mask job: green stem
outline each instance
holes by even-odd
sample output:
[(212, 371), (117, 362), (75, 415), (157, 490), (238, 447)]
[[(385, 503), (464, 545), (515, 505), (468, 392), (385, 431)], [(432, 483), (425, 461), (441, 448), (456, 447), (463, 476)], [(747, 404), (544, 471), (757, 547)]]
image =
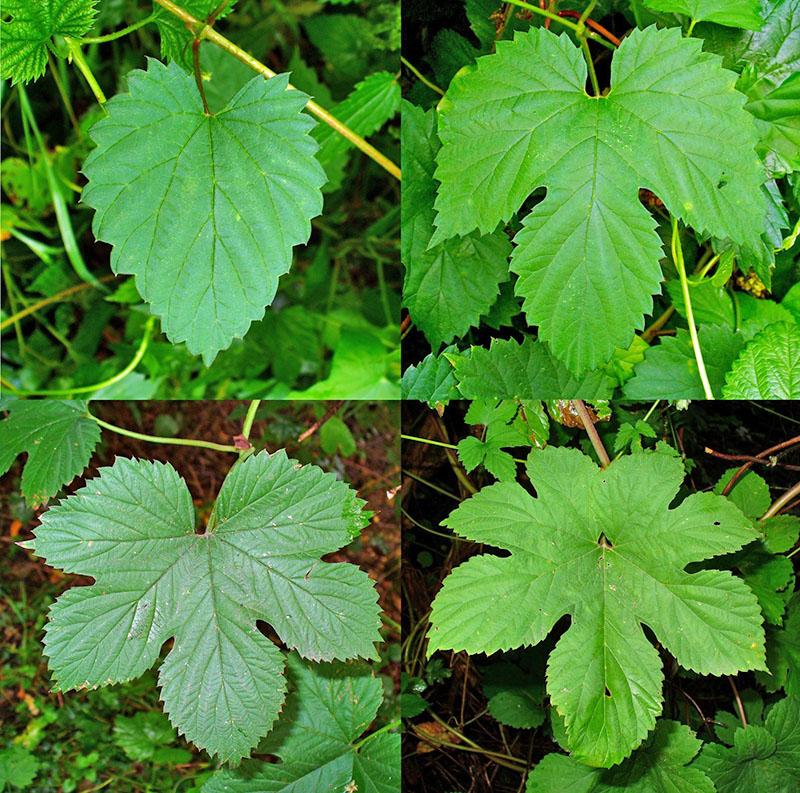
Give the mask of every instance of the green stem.
[(81, 255), (73, 230), (67, 206), (57, 182), (43, 137), (40, 131), (28, 99), (26, 91), (22, 84), (18, 82), (17, 87), (19, 93), (20, 105), (25, 123), (31, 128), (40, 150), (48, 184), (59, 229), (67, 256), (73, 268), (80, 279), (91, 284), (97, 288), (106, 291), (99, 281), (88, 269)]
[(691, 19), (686, 35), (686, 37), (690, 37), (692, 34), (696, 25), (698, 20), (696, 19)]
[(401, 56), (400, 61), (421, 83), (439, 95), (444, 96), (445, 92), (421, 73), (416, 67), (403, 56)]
[(549, 19), (558, 23), (572, 30), (579, 36), (583, 30), (584, 35), (601, 44), (609, 49), (614, 50), (615, 48), (611, 43), (587, 30), (583, 26), (557, 14), (520, 0), (504, 0), (508, 3)]
[(713, 400), (714, 396), (707, 375), (694, 319), (688, 282), (680, 239), (677, 216), (671, 217), (672, 233), (671, 247), (673, 260), (679, 277), (686, 310), (686, 316), (693, 348), (698, 367), (699, 374), (706, 399)]
[(579, 36), (581, 48), (586, 62), (595, 97), (601, 97), (601, 92), (597, 76), (590, 49), (585, 35)]
[[(170, 0), (153, 0), (160, 6), (184, 22), (197, 39), (207, 39), (264, 77), (271, 78), (277, 74), (244, 50), (217, 32), (212, 27), (193, 16), (183, 8)], [(400, 168), (368, 142), (316, 102), (309, 100), (306, 104), (306, 110), (328, 125), (397, 179), (401, 178)], [(288, 88), (294, 90), (294, 86), (289, 84)]]
[(249, 441), (249, 437), (256, 415), (259, 406), (261, 401), (260, 399), (255, 399), (250, 402), (242, 428), (242, 436)]
[(155, 20), (157, 16), (156, 12), (152, 14), (117, 31), (104, 35), (93, 37), (83, 37), (76, 40), (81, 44), (94, 44), (105, 43), (113, 41), (123, 37), (133, 32)]
[(109, 378), (93, 385), (57, 390), (38, 390), (30, 391), (12, 388), (15, 395), (26, 396), (68, 397), (74, 394), (92, 393), (120, 381), (134, 370), (143, 357), (149, 345), (152, 330), (155, 320), (155, 316), (149, 316), (146, 322), (144, 333), (141, 341), (133, 358), (125, 368)]
[(108, 430), (124, 436), (134, 438), (142, 441), (170, 445), (174, 445), (206, 448), (216, 451), (238, 453), (240, 450), (233, 446), (219, 444), (208, 441), (182, 438), (174, 438), (155, 436), (140, 433), (117, 426), (104, 421), (88, 412), (88, 417), (95, 421), (98, 425)]
[(83, 54), (78, 41), (69, 37), (64, 37), (66, 43), (71, 57), (84, 77), (92, 92), (100, 105), (104, 105), (107, 101), (105, 95), (93, 74)]
[(578, 21), (578, 26), (585, 26), (586, 20), (590, 17), (593, 10), (596, 4), (597, 0), (591, 0), (586, 7), (580, 17)]

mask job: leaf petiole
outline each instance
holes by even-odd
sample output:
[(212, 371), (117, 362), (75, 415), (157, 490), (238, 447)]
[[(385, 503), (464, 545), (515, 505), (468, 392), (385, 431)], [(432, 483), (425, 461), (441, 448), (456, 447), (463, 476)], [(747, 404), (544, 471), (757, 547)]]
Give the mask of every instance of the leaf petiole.
[(699, 374), (706, 399), (713, 400), (714, 396), (707, 375), (694, 319), (689, 287), (680, 239), (677, 217), (672, 216), (671, 220), (672, 230), (671, 248), (673, 261), (679, 276), (683, 296), (686, 309), (686, 316), (693, 348), (698, 367)]
[(143, 27), (156, 19), (157, 13), (152, 14), (117, 31), (104, 35), (93, 37), (82, 37), (76, 40), (82, 44), (97, 44), (110, 42), (123, 37)]

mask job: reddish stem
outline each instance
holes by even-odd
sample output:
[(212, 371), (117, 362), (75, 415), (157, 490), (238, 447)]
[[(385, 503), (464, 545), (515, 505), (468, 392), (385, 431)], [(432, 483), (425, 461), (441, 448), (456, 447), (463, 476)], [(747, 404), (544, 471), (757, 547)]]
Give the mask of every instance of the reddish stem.
[[(584, 22), (586, 26), (590, 28), (604, 37), (616, 46), (621, 45), (621, 40), (612, 33), (605, 27), (591, 19), (587, 18)], [(580, 19), (581, 15), (580, 12), (571, 10), (563, 10), (558, 12), (558, 16)]]

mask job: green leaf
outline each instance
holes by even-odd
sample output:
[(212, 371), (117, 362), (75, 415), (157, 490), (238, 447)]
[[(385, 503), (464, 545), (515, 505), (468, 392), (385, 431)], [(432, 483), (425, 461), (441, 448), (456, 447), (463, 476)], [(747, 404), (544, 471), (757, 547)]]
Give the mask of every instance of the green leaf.
[[(645, 352), (644, 360), (635, 367), (633, 377), (622, 387), (625, 398), (633, 399), (665, 398), (670, 399), (704, 399), (704, 394), (691, 341), (689, 331), (679, 328), (675, 337), (663, 337), (659, 343)], [(702, 326), (698, 332), (699, 342), (712, 391), (717, 397), (722, 394), (726, 374), (744, 346), (744, 338), (730, 328), (721, 326)]]
[[(764, 479), (753, 471), (749, 471), (738, 479), (733, 487), (727, 495), (728, 499), (734, 503), (745, 515), (753, 519), (760, 518), (767, 510), (771, 503), (771, 499), (769, 487)], [(729, 468), (720, 478), (714, 487), (713, 493), (721, 494), (730, 481), (733, 475), (737, 472), (739, 468)]]
[(476, 437), (470, 436), (459, 441), (457, 448), (458, 456), (468, 474), (481, 463), (495, 478), (504, 481), (513, 480), (516, 474), (516, 465), (511, 454), (505, 452), (497, 445), (482, 441)]
[[(709, 280), (690, 285), (690, 297), (695, 322), (699, 325), (721, 325), (735, 330), (735, 318), (733, 301), (729, 292)], [(665, 284), (673, 306), (680, 316), (686, 318), (686, 310), (681, 286), (679, 281), (673, 280)]]
[(35, 401), (12, 400), (5, 405), (9, 415), (0, 425), (0, 475), (5, 474), (19, 454), (28, 453), (21, 481), (22, 493), (30, 506), (37, 506), (46, 501), (85, 469), (100, 438), (100, 426), (89, 417), (86, 402), (59, 400)]
[(430, 247), (434, 219), (435, 184), (433, 178), (439, 143), (435, 133), (436, 119), (433, 111), (424, 112), (419, 108), (407, 102), (403, 104), (402, 127), (402, 164), (405, 175), (405, 186), (402, 195), (402, 256), (406, 271), (403, 300), (415, 322), (435, 348), (442, 342), (448, 343), (480, 323), (481, 316), (490, 310), (499, 293), (499, 283), (508, 280), (508, 257), (511, 251), (511, 242), (502, 230), (483, 236), (473, 233)]
[(603, 370), (592, 372), (581, 378), (574, 377), (564, 365), (554, 358), (546, 345), (528, 337), (520, 344), (513, 340), (493, 339), (489, 349), (474, 346), (470, 348), (469, 354), (449, 355), (454, 364), (459, 390), (465, 398), (539, 399), (583, 398), (588, 399), (606, 398), (611, 395), (613, 384)]
[[(415, 366), (409, 366), (404, 373), (402, 379), (402, 399), (407, 400), (416, 400), (427, 403), (430, 408), (445, 407), (451, 400), (460, 398), (456, 385), (455, 372), (453, 366), (446, 357), (444, 353), (438, 356), (431, 353)], [(454, 347), (446, 348), (445, 353), (455, 351)]]
[(745, 107), (759, 120), (762, 133), (758, 149), (772, 174), (781, 174), (800, 170), (800, 73), (795, 73), (789, 77), (779, 86), (762, 97), (755, 97)]
[(773, 553), (785, 553), (794, 547), (800, 535), (800, 517), (792, 515), (778, 515), (761, 522), (760, 526), (764, 535), (764, 542), (767, 548)]
[(749, 793), (795, 793), (800, 775), (800, 700), (787, 698), (776, 703), (769, 712), (763, 726), (753, 725), (736, 730), (734, 737), (734, 746), (729, 748), (716, 744), (706, 744), (695, 763), (696, 767), (703, 771), (713, 780), (717, 793), (738, 793), (745, 790)]
[(93, 126), (91, 134), (97, 145), (83, 165), (89, 181), (82, 194), (85, 203), (97, 210), (93, 224), (94, 237), (114, 245), (110, 262), (115, 274), (135, 274), (138, 291), (161, 319), (163, 330), (174, 343), (185, 341), (191, 353), (202, 354), (207, 365), (237, 337), (242, 337), (275, 297), (279, 277), (291, 268), (293, 246), (307, 242), (311, 218), (321, 213), (324, 172), (314, 156), (318, 146), (308, 134), (314, 122), (303, 112), (308, 97), (297, 91), (287, 90), (288, 74), (266, 80), (256, 76), (218, 113), (206, 117), (193, 79), (174, 63), (167, 66), (149, 59), (147, 72), (137, 70), (128, 74), (128, 93), (117, 95), (106, 104), (108, 116)]
[(326, 453), (331, 454), (339, 453), (346, 457), (352, 456), (356, 450), (356, 443), (350, 430), (346, 424), (337, 416), (333, 416), (325, 422), (320, 430), (320, 443), (321, 447)]
[(570, 757), (554, 753), (548, 754), (529, 775), (525, 793), (615, 793), (620, 790), (636, 793), (714, 793), (714, 785), (704, 773), (688, 765), (700, 749), (701, 743), (687, 726), (671, 720), (660, 720), (653, 734), (641, 748), (618, 768), (604, 770), (588, 768)]
[(544, 681), (532, 678), (530, 669), (522, 667), (514, 663), (501, 661), (489, 665), (482, 670), (482, 681), (483, 691), (488, 701), (487, 706), (490, 714), (502, 724), (521, 729), (533, 729), (544, 723), (545, 713), (543, 705), (544, 693)]
[[(611, 68), (611, 91), (601, 98), (588, 97), (584, 88), (587, 77), (582, 53), (566, 37), (536, 27), (508, 42), (498, 42), (496, 54), (479, 59), (476, 68), (456, 78), (441, 104), (440, 135), (442, 142), (436, 175), (440, 182), (434, 243), (476, 228), (486, 232), (512, 216), (535, 189), (547, 186), (547, 196), (525, 217), (512, 258), (512, 268), (519, 276), (517, 287), (530, 323), (539, 326), (539, 335), (572, 372), (582, 372), (608, 361), (616, 347), (627, 348), (653, 306), (652, 295), (660, 289), (662, 248), (655, 221), (638, 199), (639, 187), (655, 191), (669, 211), (699, 232), (757, 244), (766, 202), (760, 190), (765, 172), (754, 150), (757, 139), (753, 118), (743, 109), (743, 97), (734, 89), (735, 75), (720, 68), (719, 58), (701, 51), (701, 41), (682, 38), (680, 29), (633, 30), (615, 53)], [(719, 150), (719, 129), (727, 129), (736, 144)]]
[(177, 741), (175, 730), (165, 715), (158, 712), (138, 712), (133, 717), (117, 716), (114, 722), (114, 740), (130, 759), (138, 762), (147, 761), (172, 763), (191, 762), (192, 756), (190, 752), (175, 748), (167, 749)]
[[(347, 98), (331, 110), (336, 118), (362, 137), (368, 137), (378, 130), (399, 111), (401, 98), (400, 87), (394, 75), (388, 72), (376, 72), (359, 83)], [(325, 169), (328, 179), (325, 190), (329, 192), (339, 188), (344, 178), (344, 170), (354, 146), (345, 138), (325, 123), (316, 127), (313, 135), (320, 145), (318, 159)]]
[(652, 728), (661, 709), (663, 676), (659, 656), (641, 628), (646, 624), (682, 667), (703, 674), (727, 674), (744, 669), (764, 669), (764, 635), (758, 602), (744, 583), (729, 572), (714, 570), (685, 573), (686, 565), (738, 549), (759, 537), (749, 520), (728, 500), (710, 493), (697, 493), (669, 509), (685, 477), (682, 461), (666, 454), (643, 453), (620, 458), (603, 471), (578, 450), (549, 446), (528, 456), (528, 471), (537, 499), (516, 483), (496, 483), (463, 502), (442, 524), (464, 537), (512, 552), (508, 558), (485, 554), (474, 557), (451, 572), (433, 602), (428, 652), (444, 649), (486, 653), (539, 644), (562, 616), (571, 615), (571, 624), (550, 655), (546, 685), (552, 704), (565, 719), (569, 746), (576, 760), (596, 766), (612, 766), (627, 757)]
[(796, 698), (800, 698), (800, 593), (795, 593), (788, 603), (782, 628), (767, 626), (767, 663), (769, 674), (757, 673), (758, 681), (771, 692), (783, 688), (787, 695)]
[(281, 721), (258, 751), (280, 757), (278, 764), (247, 760), (238, 770), (217, 772), (203, 788), (203, 793), (300, 793), (306, 791), (357, 791), (365, 793), (400, 793), (400, 738), (398, 734), (385, 733), (369, 738), (359, 745), (362, 734), (374, 719), (381, 702), (383, 689), (380, 680), (363, 667), (339, 664), (314, 665), (303, 662), (292, 653), (286, 660), (291, 689)]
[(645, 0), (645, 5), (657, 11), (684, 14), (695, 22), (708, 21), (727, 26), (752, 30), (758, 30), (762, 24), (762, 19), (760, 11), (760, 0)]
[(646, 421), (639, 419), (633, 424), (626, 422), (621, 425), (615, 437), (613, 449), (615, 453), (625, 450), (629, 447), (633, 450), (638, 451), (642, 451), (643, 447), (642, 442), (642, 437), (656, 438), (656, 432)]
[(236, 466), (226, 478), (215, 506), (216, 526), (196, 534), (194, 508), (186, 485), (170, 465), (119, 458), (74, 495), (47, 511), (36, 531), (35, 552), (55, 568), (96, 578), (94, 585), (71, 588), (51, 606), (44, 648), (57, 689), (91, 688), (136, 678), (156, 663), (163, 643), (174, 636), (174, 643), (159, 671), (161, 694), (169, 719), (188, 740), (227, 761), (245, 757), (276, 719), (284, 697), (283, 660), (280, 650), (255, 627), (258, 618), (268, 622), (283, 642), (312, 660), (375, 656), (373, 642), (379, 640), (376, 593), (368, 577), (354, 565), (322, 563), (319, 557), (345, 546), (364, 524), (360, 501), (349, 487), (314, 466), (301, 466), (281, 452), (255, 454)]
[(1, 25), (0, 45), (1, 77), (12, 81), (12, 85), (19, 83), (25, 84), (42, 76), (46, 70), (48, 49), (51, 39), (54, 35), (77, 37), (84, 35), (92, 25), (96, 14), (96, 0), (50, 0), (46, 2), (27, 0), (3, 0), (3, 17), (11, 17), (10, 21), (3, 21)]
[[(182, 20), (165, 9), (155, 4), (156, 20), (161, 41), (161, 54), (164, 59), (175, 61), (188, 70), (192, 70), (192, 49), (191, 44), (193, 37), (186, 25)], [(199, 20), (205, 20), (220, 4), (219, 0), (180, 0), (179, 6)], [(230, 0), (227, 7), (217, 18), (224, 18), (231, 11), (236, 0)], [(209, 44), (203, 44), (200, 49), (213, 46)]]
[(746, 346), (734, 363), (726, 378), (722, 394), (725, 399), (789, 399), (800, 398), (800, 326), (793, 323), (776, 323), (765, 328)]
[(38, 772), (40, 764), (34, 755), (28, 750), (20, 746), (11, 746), (0, 750), (0, 793), (9, 785), (20, 788), (26, 788), (32, 783)]

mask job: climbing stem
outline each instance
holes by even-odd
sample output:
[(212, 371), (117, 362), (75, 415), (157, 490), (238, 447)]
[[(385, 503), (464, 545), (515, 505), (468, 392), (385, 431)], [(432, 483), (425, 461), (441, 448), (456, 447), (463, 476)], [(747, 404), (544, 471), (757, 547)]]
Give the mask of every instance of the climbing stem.
[(672, 238), (671, 243), (672, 257), (679, 276), (683, 296), (685, 304), (686, 314), (692, 344), (698, 367), (699, 374), (706, 399), (714, 400), (714, 396), (708, 379), (696, 329), (691, 302), (690, 293), (679, 233), (678, 220), (674, 215), (671, 219), (672, 227)]
[(104, 105), (107, 100), (103, 91), (93, 74), (84, 56), (80, 46), (79, 40), (66, 36), (64, 38), (69, 50), (70, 56), (85, 79), (95, 97), (100, 105)]
[(588, 411), (583, 400), (572, 400), (572, 403), (581, 420), (603, 468), (609, 465), (611, 461)]
[(237, 453), (241, 450), (232, 445), (224, 445), (208, 441), (183, 438), (176, 438), (156, 436), (140, 433), (108, 423), (90, 413), (87, 415), (100, 426), (117, 434), (147, 442), (163, 444), (207, 448), (216, 451)]
[(780, 513), (781, 510), (794, 499), (800, 495), (800, 480), (782, 494), (769, 508), (759, 520), (766, 520)]
[(152, 14), (117, 31), (104, 35), (93, 37), (82, 37), (76, 40), (82, 44), (94, 44), (105, 43), (113, 41), (123, 37), (143, 27), (156, 19), (157, 13)]
[[(208, 24), (198, 19), (171, 0), (153, 0), (160, 6), (184, 22), (196, 38), (201, 40), (206, 39), (227, 52), (251, 69), (268, 78), (274, 77), (276, 73), (251, 55), (217, 32)], [(313, 100), (309, 100), (306, 107), (310, 113), (328, 125), (397, 179), (401, 179), (401, 172), (398, 166), (350, 128)], [(294, 86), (289, 84), (289, 88), (294, 90)]]
[(242, 427), (242, 436), (249, 441), (249, 437), (256, 415), (259, 406), (261, 401), (260, 399), (255, 399), (250, 402)]
[(400, 59), (403, 65), (411, 71), (414, 76), (424, 85), (439, 95), (444, 96), (445, 92), (442, 89), (427, 78), (410, 62), (402, 55)]
[(145, 353), (149, 344), (155, 319), (154, 315), (147, 318), (142, 338), (134, 356), (126, 367), (112, 376), (100, 382), (87, 386), (75, 387), (67, 389), (49, 390), (25, 390), (17, 389), (13, 386), (8, 385), (15, 395), (24, 396), (35, 396), (68, 397), (74, 394), (81, 394), (92, 393), (120, 381), (134, 370), (141, 360)]
[[(582, 29), (581, 25), (555, 13), (523, 1), (524, 0), (506, 0), (507, 3), (521, 8), (554, 21), (570, 29), (579, 35), (583, 31), (586, 36), (612, 50), (614, 49), (614, 45), (592, 32)], [(155, 0), (157, 3), (161, 0)]]

